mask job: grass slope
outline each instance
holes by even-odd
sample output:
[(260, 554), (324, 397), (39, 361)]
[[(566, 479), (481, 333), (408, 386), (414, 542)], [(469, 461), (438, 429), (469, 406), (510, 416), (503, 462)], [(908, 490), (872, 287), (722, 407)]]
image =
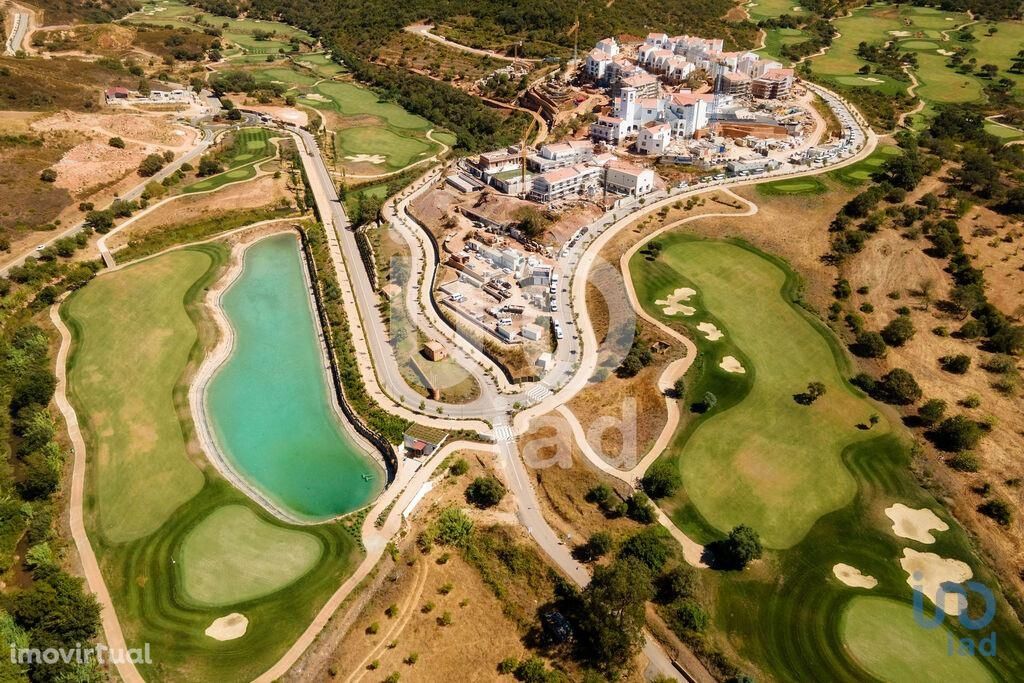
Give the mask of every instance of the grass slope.
[[(691, 286), (699, 293), (690, 303), (698, 312), (684, 321), (689, 326), (711, 320), (726, 336), (718, 342), (707, 342), (696, 330), (690, 335), (700, 340), (708, 363), (733, 393), (743, 392), (743, 399), (727, 410), (714, 409), (691, 433), (677, 459), (690, 500), (707, 522), (721, 533), (742, 522), (756, 528), (769, 547), (786, 548), (798, 542), (819, 517), (850, 502), (856, 486), (841, 461), (843, 449), (868, 437), (855, 425), (867, 422), (873, 408), (846, 385), (832, 349), (806, 315), (779, 294), (785, 290), (787, 274), (770, 261), (737, 244), (691, 239), (677, 234), (663, 240), (664, 251), (654, 263), (638, 257), (631, 264), (641, 301), (655, 301), (680, 286)], [(811, 406), (798, 405), (792, 397), (813, 381), (823, 382), (828, 393)], [(724, 354), (739, 358), (747, 373), (731, 376), (717, 367)], [(887, 430), (884, 422), (872, 431), (872, 437)], [(647, 310), (659, 315), (656, 305)]]
[[(196, 448), (187, 400), (187, 368), (198, 362), (212, 341), (214, 328), (200, 313), (198, 299), (219, 274), (229, 254), (222, 245), (201, 245), (161, 255), (95, 280), (74, 294), (61, 310), (75, 337), (69, 364), (70, 394), (80, 417), (90, 454), (86, 478), (85, 521), (130, 648), (150, 644), (154, 663), (140, 666), (144, 678), (154, 681), (189, 680), (246, 681), (256, 677), (282, 655), (353, 568), (360, 555), (355, 541), (340, 522), (298, 527), (281, 523), (218, 475), (195, 449), (166, 454), (163, 462), (137, 463), (114, 470), (101, 467), (93, 453), (109, 452), (128, 462), (133, 450), (114, 446), (155, 430), (155, 425), (175, 423), (188, 448)], [(197, 568), (220, 553), (225, 561), (218, 566), (224, 581), (236, 579), (231, 565), (248, 556), (255, 563), (282, 562), (291, 568), (278, 574), (274, 586), (264, 577), (250, 577), (230, 608), (199, 606), (183, 592), (181, 552), (190, 536), (193, 544), (192, 560), (186, 551), (185, 562)], [(157, 403), (158, 413), (139, 408), (131, 425), (104, 421), (105, 390), (123, 396), (138, 391), (137, 384), (171, 400)], [(102, 532), (97, 514), (102, 494), (118, 494), (109, 503), (131, 521), (134, 516), (148, 520), (147, 528), (161, 521), (152, 532), (119, 543)], [(165, 344), (164, 353), (187, 362), (168, 386), (155, 387), (149, 379), (151, 368), (132, 361), (149, 342)], [(243, 638), (221, 643), (204, 635), (205, 628), (228, 611), (238, 611), (250, 620)], [(218, 510), (244, 508), (251, 520), (242, 528), (237, 511), (228, 519), (239, 533), (238, 538), (204, 529), (204, 523), (224, 524)], [(287, 533), (287, 552), (308, 556), (311, 540), (319, 550), (319, 559), (308, 569), (281, 551)], [(198, 490), (182, 496), (183, 482), (192, 486), (189, 460), (203, 467)], [(165, 498), (177, 503), (158, 521), (148, 505)], [(126, 324), (105, 333), (107, 312), (121, 310)], [(167, 319), (181, 320), (183, 316), (191, 321), (191, 334), (183, 328), (176, 333), (167, 330)], [(115, 297), (103, 289), (110, 278), (120, 279)], [(254, 598), (255, 591), (272, 590), (287, 578), (288, 588)], [(95, 343), (100, 339), (109, 344), (99, 362)], [(93, 383), (79, 386), (86, 371), (97, 376), (85, 378)], [(179, 473), (174, 482), (164, 470)], [(90, 317), (80, 319), (83, 304)], [(163, 277), (154, 280), (149, 269)], [(97, 414), (104, 429), (97, 429)]]
[(203, 474), (190, 460), (174, 403), (174, 388), (185, 369), (198, 336), (195, 325), (181, 304), (191, 285), (212, 267), (210, 254), (199, 251), (182, 251), (132, 266), (100, 278), (70, 299), (63, 310), (79, 342), (68, 373), (71, 397), (78, 409), (90, 453), (90, 478), (95, 484), (94, 525), (106, 540), (117, 544), (152, 533), (180, 506), (201, 490)]

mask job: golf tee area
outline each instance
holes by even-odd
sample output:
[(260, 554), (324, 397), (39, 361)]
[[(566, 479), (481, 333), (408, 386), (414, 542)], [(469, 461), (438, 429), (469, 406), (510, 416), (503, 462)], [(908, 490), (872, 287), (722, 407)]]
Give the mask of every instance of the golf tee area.
[(152, 662), (138, 665), (146, 680), (249, 681), (270, 667), (291, 645), (362, 556), (357, 542), (339, 521), (299, 526), (282, 521), (225, 479), (203, 451), (190, 416), (188, 388), (197, 367), (216, 341), (216, 329), (202, 305), (207, 290), (224, 274), (231, 258), (229, 248), (219, 243), (180, 248), (105, 273), (64, 302), (60, 311), (73, 339), (67, 370), (69, 398), (76, 409), (88, 452), (84, 502), (85, 524), (129, 647), (151, 646)]
[[(895, 417), (847, 382), (851, 372), (845, 352), (828, 328), (802, 303), (800, 279), (787, 264), (741, 241), (701, 239), (677, 230), (658, 235), (659, 249), (637, 251), (628, 264), (638, 298), (647, 313), (694, 339), (699, 354), (685, 379), (684, 419), (661, 459), (678, 469), (682, 484), (677, 493), (658, 502), (685, 534), (709, 547), (704, 560), (715, 567), (714, 544), (741, 523), (759, 532), (766, 555), (742, 572), (721, 569), (702, 573), (715, 605), (713, 620), (724, 637), (718, 646), (760, 666), (754, 679), (854, 681), (1013, 680), (1024, 667), (1024, 649), (1019, 626), (993, 575), (978, 558), (967, 535), (935, 499), (917, 483), (911, 471), (911, 447)], [(935, 587), (943, 581), (963, 582), (963, 574), (990, 589), (996, 602), (995, 618), (981, 630), (969, 630), (951, 612), (937, 628), (923, 628), (918, 618), (933, 618)], [(960, 639), (975, 641), (996, 632), (998, 657), (957, 655)], [(896, 520), (905, 511), (935, 521), (931, 537), (908, 533)], [(982, 596), (969, 593), (968, 613), (984, 612)], [(915, 616), (913, 585), (922, 584), (926, 598)]]

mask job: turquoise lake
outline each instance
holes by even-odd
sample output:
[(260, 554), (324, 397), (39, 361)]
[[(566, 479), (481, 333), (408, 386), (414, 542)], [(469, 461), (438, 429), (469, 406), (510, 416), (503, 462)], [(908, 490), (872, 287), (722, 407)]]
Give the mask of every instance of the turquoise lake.
[(242, 273), (222, 297), (223, 310), (234, 332), (234, 349), (207, 386), (206, 414), (221, 449), (236, 471), (264, 495), (286, 511), (306, 520), (323, 520), (357, 509), (371, 501), (382, 488), (383, 474), (376, 462), (351, 438), (334, 409), (319, 344), (318, 328), (307, 291), (298, 239), (290, 233), (263, 239), (246, 249)]

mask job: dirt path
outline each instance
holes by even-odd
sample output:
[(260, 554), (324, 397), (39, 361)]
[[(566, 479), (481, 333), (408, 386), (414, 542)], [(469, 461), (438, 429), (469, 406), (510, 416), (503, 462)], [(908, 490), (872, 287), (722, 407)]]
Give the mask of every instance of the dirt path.
[[(678, 400), (670, 396), (669, 392), (677, 379), (685, 375), (697, 356), (697, 348), (690, 339), (647, 313), (637, 298), (629, 270), (629, 261), (647, 242), (666, 232), (697, 220), (729, 217), (734, 218), (754, 216), (759, 210), (756, 204), (735, 194), (727, 188), (719, 190), (748, 207), (744, 212), (716, 212), (687, 217), (665, 225), (640, 240), (622, 255), (619, 263), (622, 277), (630, 304), (638, 316), (683, 346), (686, 351), (684, 356), (668, 365), (658, 380), (658, 387), (666, 398), (667, 421), (655, 443), (636, 465), (628, 470), (618, 469), (608, 463), (596, 453), (587, 439), (582, 426), (568, 405), (561, 405), (556, 409), (566, 420), (580, 449), (594, 466), (632, 486), (636, 486), (637, 482), (651, 465), (667, 448), (678, 427), (681, 416)], [(689, 563), (698, 566), (706, 566), (702, 561), (703, 547), (688, 537), (658, 508), (659, 519), (684, 549), (684, 556)]]
[(537, 63), (542, 60), (534, 58), (512, 57), (490, 50), (475, 48), (457, 43), (432, 32), (434, 25), (421, 23), (404, 27), (405, 31), (428, 39), (454, 49), (480, 56), (488, 57), (504, 61), (513, 62), (522, 62)]

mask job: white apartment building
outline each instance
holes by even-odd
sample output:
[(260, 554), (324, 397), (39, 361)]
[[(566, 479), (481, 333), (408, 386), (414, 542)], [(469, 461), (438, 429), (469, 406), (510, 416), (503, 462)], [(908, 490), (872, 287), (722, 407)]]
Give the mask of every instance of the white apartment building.
[(597, 188), (603, 172), (601, 167), (580, 164), (553, 170), (536, 177), (529, 195), (530, 199), (541, 202), (550, 202), (564, 197), (578, 195)]
[(545, 145), (540, 148), (536, 154), (532, 154), (527, 157), (527, 165), (528, 169), (535, 172), (544, 173), (548, 171), (588, 161), (593, 155), (593, 143), (586, 141), (569, 140), (571, 141)]
[(654, 184), (654, 174), (653, 170), (636, 166), (625, 162), (614, 161), (606, 165), (605, 172), (605, 187), (609, 191), (621, 194), (636, 196), (642, 196), (652, 191)]
[(667, 150), (672, 138), (672, 132), (671, 127), (668, 123), (658, 122), (651, 122), (642, 127), (639, 132), (636, 144), (636, 148), (639, 153), (654, 155), (661, 155)]

